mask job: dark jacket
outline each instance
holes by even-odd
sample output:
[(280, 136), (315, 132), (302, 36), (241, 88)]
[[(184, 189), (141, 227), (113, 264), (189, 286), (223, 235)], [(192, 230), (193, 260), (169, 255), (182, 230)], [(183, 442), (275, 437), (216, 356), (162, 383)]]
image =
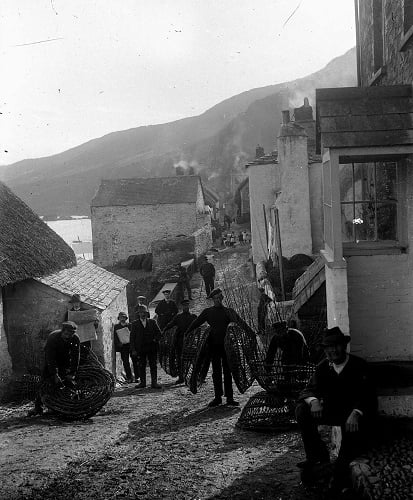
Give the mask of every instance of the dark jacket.
[(131, 325), (131, 331), (130, 348), (131, 352), (136, 352), (138, 355), (144, 352), (152, 352), (157, 350), (159, 340), (161, 336), (161, 333), (157, 324), (153, 319), (147, 319), (145, 328), (140, 319), (134, 320)]
[(234, 322), (238, 324), (248, 332), (255, 336), (255, 334), (245, 321), (231, 308), (228, 308), (224, 306), (213, 306), (203, 310), (195, 321), (193, 321), (187, 330), (188, 333), (199, 327), (206, 322), (210, 325), (209, 344), (212, 346), (223, 346), (227, 328), (230, 322)]
[(202, 277), (206, 278), (211, 277), (215, 277), (215, 268), (212, 263), (208, 262), (204, 262), (200, 267), (200, 273)]
[(68, 341), (63, 340), (61, 336), (62, 330), (57, 330), (50, 333), (45, 344), (45, 364), (43, 374), (45, 378), (57, 375), (63, 377), (69, 374), (71, 375), (75, 375), (78, 369), (80, 356), (80, 343), (79, 338), (76, 334)]
[(312, 396), (323, 400), (323, 405), (326, 413), (343, 416), (347, 417), (354, 408), (362, 411), (365, 416), (373, 416), (377, 409), (377, 400), (372, 382), (370, 378), (368, 365), (366, 361), (356, 356), (350, 354), (348, 361), (340, 374), (337, 374), (327, 359), (323, 361), (318, 365), (314, 374), (308, 385), (300, 394), (299, 399), (304, 399)]
[(172, 320), (174, 316), (178, 313), (178, 308), (176, 304), (173, 300), (167, 301), (163, 299), (158, 304), (155, 309), (155, 313), (157, 314), (159, 327), (162, 329), (165, 327), (168, 322)]
[(117, 352), (121, 352), (121, 350), (125, 349), (129, 349), (130, 345), (129, 343), (125, 344), (121, 343), (117, 334), (117, 330), (119, 330), (125, 328), (131, 329), (131, 325), (128, 323), (124, 325), (118, 323), (114, 325), (114, 339), (115, 351)]
[(183, 336), (186, 331), (191, 324), (198, 316), (194, 314), (189, 312), (182, 312), (176, 315), (165, 327), (166, 330), (175, 326), (177, 327), (177, 334)]

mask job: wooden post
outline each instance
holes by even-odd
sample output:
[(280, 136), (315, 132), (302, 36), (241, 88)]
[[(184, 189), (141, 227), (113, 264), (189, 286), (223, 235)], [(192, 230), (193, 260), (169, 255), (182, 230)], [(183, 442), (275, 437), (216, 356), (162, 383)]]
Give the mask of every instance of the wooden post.
[(266, 250), (268, 250), (268, 224), (267, 220), (266, 213), (265, 205), (263, 203), (263, 208), (264, 222), (265, 226), (266, 242)]
[(284, 278), (284, 274), (282, 256), (282, 249), (281, 242), (280, 227), (278, 210), (275, 206), (274, 210), (275, 222), (275, 232), (277, 248), (277, 252), (279, 268), (281, 289), (282, 300), (285, 301), (286, 295), (285, 297)]

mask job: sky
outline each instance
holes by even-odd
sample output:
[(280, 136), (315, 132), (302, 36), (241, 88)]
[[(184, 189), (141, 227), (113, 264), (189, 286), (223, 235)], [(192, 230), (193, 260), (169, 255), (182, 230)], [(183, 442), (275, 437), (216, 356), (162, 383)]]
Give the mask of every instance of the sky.
[(247, 90), (292, 80), (313, 73), (355, 45), (354, 0), (0, 0), (0, 64), (2, 76), (0, 80), (0, 166), (24, 159), (49, 156), (111, 132), (146, 125), (167, 122), (199, 114), (225, 99)]

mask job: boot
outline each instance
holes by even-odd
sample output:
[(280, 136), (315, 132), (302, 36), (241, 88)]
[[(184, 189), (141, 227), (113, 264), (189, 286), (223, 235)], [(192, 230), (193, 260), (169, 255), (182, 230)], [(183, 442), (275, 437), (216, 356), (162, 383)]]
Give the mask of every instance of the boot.
[(156, 366), (150, 369), (151, 375), (151, 387), (155, 389), (161, 389), (161, 384), (160, 386), (157, 382), (157, 368)]
[(146, 386), (146, 367), (140, 367), (139, 372), (140, 370), (140, 383), (135, 387), (138, 388), (145, 388)]

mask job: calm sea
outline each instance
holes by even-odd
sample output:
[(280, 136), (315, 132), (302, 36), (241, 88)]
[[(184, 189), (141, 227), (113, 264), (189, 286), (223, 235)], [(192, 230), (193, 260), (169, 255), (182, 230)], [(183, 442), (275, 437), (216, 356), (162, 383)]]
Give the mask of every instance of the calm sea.
[(89, 260), (93, 260), (91, 221), (89, 218), (74, 218), (76, 219), (65, 220), (43, 221), (52, 229), (68, 244), (72, 247), (76, 255), (83, 257)]

